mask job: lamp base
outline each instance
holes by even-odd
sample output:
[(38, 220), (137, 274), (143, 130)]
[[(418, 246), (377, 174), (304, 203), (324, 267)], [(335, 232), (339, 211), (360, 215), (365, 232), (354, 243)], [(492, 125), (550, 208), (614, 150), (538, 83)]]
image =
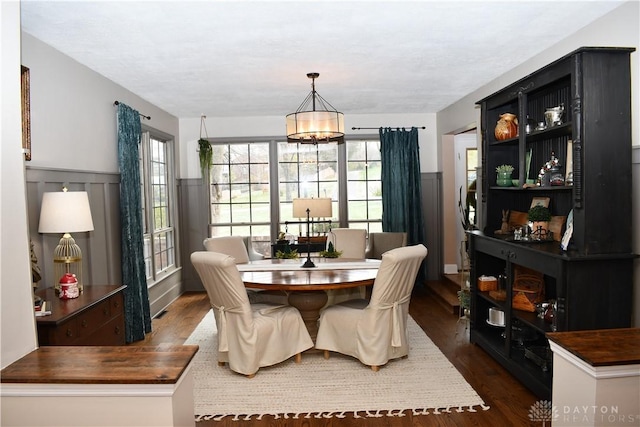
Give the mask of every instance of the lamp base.
[(303, 268), (315, 268), (316, 266), (313, 261), (312, 261), (310, 257), (308, 257), (304, 264), (300, 267)]

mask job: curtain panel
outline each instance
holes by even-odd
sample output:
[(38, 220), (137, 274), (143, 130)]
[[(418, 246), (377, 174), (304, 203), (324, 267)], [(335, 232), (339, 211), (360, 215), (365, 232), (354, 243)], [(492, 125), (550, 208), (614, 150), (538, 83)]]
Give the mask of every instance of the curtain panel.
[(143, 237), (141, 186), (139, 155), (141, 136), (141, 125), (139, 112), (122, 103), (118, 103), (118, 157), (120, 173), (120, 203), (122, 283), (127, 286), (124, 292), (125, 302), (125, 319), (126, 339), (127, 343), (144, 339), (146, 333), (151, 331), (150, 307), (145, 272)]
[(383, 231), (394, 232), (407, 232), (407, 245), (413, 245), (424, 242), (424, 224), (422, 211), (420, 166), (418, 136), (418, 129), (413, 126), (410, 130), (385, 128), (379, 129), (381, 157), (382, 204), (383, 208), (382, 219), (382, 225)]

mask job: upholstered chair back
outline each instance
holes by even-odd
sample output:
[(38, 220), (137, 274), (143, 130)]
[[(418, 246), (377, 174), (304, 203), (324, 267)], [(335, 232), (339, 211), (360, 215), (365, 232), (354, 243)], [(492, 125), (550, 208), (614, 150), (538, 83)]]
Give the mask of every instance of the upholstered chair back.
[(207, 251), (216, 252), (226, 254), (231, 256), (235, 259), (235, 263), (238, 264), (248, 263), (250, 260), (246, 245), (242, 236), (222, 236), (218, 237), (213, 237), (205, 239), (203, 243), (204, 246)]
[(395, 248), (407, 246), (407, 233), (403, 232), (370, 232), (368, 238), (366, 253), (366, 258), (377, 259), (381, 259), (383, 253)]
[(328, 232), (327, 247), (331, 241), (336, 251), (342, 251), (341, 258), (365, 259), (366, 241), (366, 229), (336, 228)]

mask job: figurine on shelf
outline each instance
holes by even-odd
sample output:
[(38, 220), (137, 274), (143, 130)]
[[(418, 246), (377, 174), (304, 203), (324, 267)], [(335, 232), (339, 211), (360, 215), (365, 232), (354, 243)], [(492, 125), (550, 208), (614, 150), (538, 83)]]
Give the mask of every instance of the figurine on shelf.
[(550, 185), (557, 186), (564, 186), (564, 177), (561, 171), (560, 163), (557, 157), (555, 157), (555, 152), (552, 151), (550, 160), (546, 162), (544, 166), (540, 170), (538, 177), (538, 186), (546, 187)]

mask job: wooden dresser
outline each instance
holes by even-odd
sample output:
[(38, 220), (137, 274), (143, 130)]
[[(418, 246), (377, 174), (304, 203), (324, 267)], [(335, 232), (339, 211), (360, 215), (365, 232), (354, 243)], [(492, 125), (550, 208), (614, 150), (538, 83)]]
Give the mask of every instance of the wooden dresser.
[(51, 303), (50, 308), (52, 315), (36, 318), (39, 346), (90, 346), (125, 345), (124, 314), (124, 297), (123, 292), (126, 286), (114, 285), (85, 285), (83, 293), (76, 299), (63, 300), (56, 296), (54, 289), (50, 288), (37, 292), (38, 296)]

